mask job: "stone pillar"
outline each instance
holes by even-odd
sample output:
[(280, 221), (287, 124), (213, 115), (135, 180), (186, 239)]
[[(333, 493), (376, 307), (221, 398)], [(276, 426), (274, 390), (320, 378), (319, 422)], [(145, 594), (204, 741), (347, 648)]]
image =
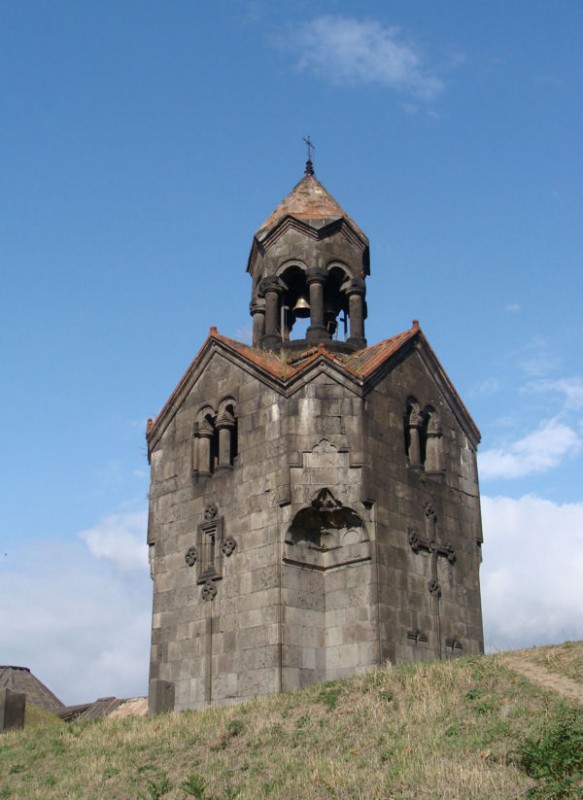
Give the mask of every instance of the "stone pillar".
[(277, 349), (281, 344), (281, 336), (278, 330), (279, 324), (279, 299), (282, 289), (278, 279), (274, 276), (265, 278), (262, 282), (262, 290), (265, 296), (265, 332), (262, 338), (262, 346), (267, 349)]
[(363, 281), (351, 280), (346, 291), (348, 297), (349, 305), (350, 334), (347, 342), (357, 349), (361, 349), (366, 347), (366, 340), (364, 336), (364, 315), (365, 310), (364, 299), (365, 289)]
[(214, 431), (210, 423), (206, 420), (198, 424), (198, 428), (195, 439), (196, 455), (195, 468), (198, 473), (202, 475), (210, 475), (213, 470), (213, 465), (211, 461), (212, 454), (211, 441), (214, 434)]
[(6, 688), (0, 690), (0, 733), (8, 730), (23, 729), (25, 720), (26, 694), (17, 692)]
[(253, 347), (260, 347), (265, 333), (265, 302), (255, 302), (250, 304), (250, 310), (253, 320)]
[(312, 344), (330, 340), (330, 335), (324, 324), (324, 286), (327, 275), (325, 270), (319, 268), (315, 268), (308, 271), (307, 278), (307, 283), (309, 287), (310, 299), (310, 324), (306, 334), (307, 341)]
[(416, 408), (411, 408), (408, 419), (409, 447), (408, 451), (409, 465), (415, 468), (419, 468), (422, 466), (421, 453), (421, 443), (420, 438), (423, 418), (420, 412)]
[(441, 428), (439, 420), (434, 414), (430, 414), (426, 432), (426, 444), (425, 469), (426, 473), (441, 474), (442, 471), (441, 466), (440, 450)]
[(235, 425), (235, 417), (225, 408), (217, 418), (215, 424), (218, 431), (218, 469), (232, 469), (232, 437)]
[(175, 698), (175, 687), (174, 683), (158, 679), (151, 679), (149, 687), (149, 692), (148, 715), (155, 715), (170, 712), (174, 710)]

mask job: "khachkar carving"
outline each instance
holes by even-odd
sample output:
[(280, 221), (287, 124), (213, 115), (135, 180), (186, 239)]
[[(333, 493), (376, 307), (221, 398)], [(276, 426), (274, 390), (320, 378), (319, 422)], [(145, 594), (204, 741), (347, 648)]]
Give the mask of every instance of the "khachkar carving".
[(197, 527), (197, 545), (189, 548), (185, 556), (185, 560), (189, 566), (198, 565), (197, 583), (202, 584), (201, 597), (204, 601), (213, 600), (218, 592), (216, 582), (222, 578), (222, 561), (233, 554), (237, 546), (236, 540), (231, 536), (224, 538), (224, 522), (216, 504), (210, 502), (205, 508), (203, 514), (203, 520)]
[(438, 522), (437, 515), (432, 504), (428, 501), (425, 505), (424, 511), (426, 532), (426, 537), (420, 537), (416, 529), (409, 527), (408, 532), (408, 541), (413, 553), (427, 552), (430, 557), (430, 578), (427, 585), (429, 592), (434, 599), (434, 603), (439, 651), (439, 657), (442, 657), (441, 629), (440, 608), (441, 588), (438, 578), (438, 558), (444, 558), (452, 567), (456, 561), (455, 550), (450, 543), (440, 544), (438, 537)]
[(441, 595), (441, 588), (438, 580), (437, 569), (437, 559), (440, 557), (446, 558), (451, 565), (455, 564), (456, 558), (454, 549), (451, 544), (440, 544), (437, 539), (437, 516), (431, 504), (427, 503), (425, 507), (426, 530), (427, 534), (426, 538), (420, 538), (416, 529), (410, 527), (408, 531), (408, 538), (409, 544), (414, 553), (418, 553), (424, 551), (429, 553), (431, 557), (431, 577), (428, 583), (428, 588), (431, 593), (439, 598)]

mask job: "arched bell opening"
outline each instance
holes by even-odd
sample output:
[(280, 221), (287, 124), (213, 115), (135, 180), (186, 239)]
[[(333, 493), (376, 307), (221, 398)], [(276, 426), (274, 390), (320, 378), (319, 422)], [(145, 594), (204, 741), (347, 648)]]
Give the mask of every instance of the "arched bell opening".
[(286, 347), (297, 350), (306, 345), (317, 346), (321, 344), (336, 350), (348, 353), (367, 346), (364, 336), (364, 322), (366, 312), (364, 279), (352, 277), (348, 269), (341, 263), (332, 263), (325, 267), (309, 268), (301, 262), (283, 264), (277, 273), (263, 278), (259, 285), (260, 293), (259, 300), (263, 299), (263, 306), (258, 302), (252, 304), (251, 310), (254, 317), (254, 342), (267, 349)]
[(348, 337), (349, 310), (348, 297), (343, 289), (348, 277), (344, 269), (340, 267), (333, 267), (328, 273), (324, 286), (324, 325), (330, 338), (345, 341)]
[(310, 312), (309, 291), (307, 283), (305, 269), (296, 264), (285, 270), (280, 277), (283, 288), (281, 299), (280, 329), (282, 340), (286, 342), (293, 338), (295, 340), (305, 340), (307, 329), (310, 323)]

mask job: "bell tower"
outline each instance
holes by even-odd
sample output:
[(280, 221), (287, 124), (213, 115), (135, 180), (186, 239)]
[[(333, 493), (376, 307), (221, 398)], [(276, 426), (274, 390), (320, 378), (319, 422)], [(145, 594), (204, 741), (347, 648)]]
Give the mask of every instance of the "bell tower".
[[(321, 343), (331, 351), (349, 353), (366, 347), (364, 324), (366, 316), (366, 277), (370, 274), (368, 237), (339, 205), (315, 176), (312, 161), (308, 159), (303, 178), (282, 201), (255, 234), (247, 266), (253, 282), (250, 310), (253, 318), (253, 346), (268, 350), (290, 349), (298, 351)], [(309, 326), (304, 336), (297, 333), (299, 319), (309, 319)]]
[(310, 152), (303, 177), (254, 234), (247, 266), (252, 282), (253, 345), (222, 336), (214, 327), (146, 434), (151, 471), (148, 535), (153, 590), (150, 713), (231, 703), (348, 676), (387, 662), (420, 661), (483, 652), (479, 579), (482, 536), (476, 454), (480, 433), (416, 321), (410, 328), (370, 346), (365, 339), (366, 283), (370, 273), (368, 238), (315, 176)]

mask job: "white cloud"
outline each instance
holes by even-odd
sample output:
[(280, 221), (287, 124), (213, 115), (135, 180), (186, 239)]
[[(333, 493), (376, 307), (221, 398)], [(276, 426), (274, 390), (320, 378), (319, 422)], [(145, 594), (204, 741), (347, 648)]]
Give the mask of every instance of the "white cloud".
[(351, 18), (329, 15), (323, 15), (298, 27), (280, 44), (296, 53), (298, 57), (297, 67), (301, 70), (309, 70), (334, 84), (380, 84), (427, 100), (436, 97), (444, 88), (443, 82), (425, 67), (419, 50), (413, 43), (405, 40), (399, 28), (386, 27), (374, 20), (361, 21)]
[(484, 560), (482, 570), (482, 591), (486, 644), (488, 649), (509, 649), (583, 638), (583, 503), (558, 504), (528, 494), (517, 500), (504, 497), (482, 497), (484, 536)]
[[(0, 568), (0, 629), (2, 633), (2, 662), (27, 667), (66, 703), (79, 703), (110, 695), (121, 697), (147, 694), (152, 588), (148, 568), (144, 561), (145, 513), (111, 516), (82, 535), (88, 537), (87, 547), (78, 540), (29, 540), (25, 546), (11, 550), (9, 558), (3, 559)], [(114, 533), (120, 542), (120, 554), (114, 552)], [(143, 529), (139, 540), (136, 536), (141, 524)]]
[(504, 447), (492, 448), (484, 451), (478, 456), (480, 477), (484, 480), (500, 478), (506, 479), (521, 478), (529, 475), (541, 473), (558, 466), (564, 458), (573, 456), (581, 450), (581, 439), (573, 429), (555, 418), (541, 423), (535, 431)]
[(141, 570), (148, 566), (148, 556), (146, 540), (147, 520), (147, 512), (134, 512), (108, 516), (99, 521), (95, 527), (79, 533), (79, 537), (86, 542), (92, 555), (98, 558), (107, 560), (122, 570)]
[(577, 411), (583, 409), (583, 378), (575, 377), (552, 380), (543, 380), (530, 383), (527, 387), (527, 391), (539, 393), (557, 393), (564, 395), (564, 406), (565, 410)]
[(496, 394), (500, 391), (501, 387), (501, 383), (499, 379), (495, 377), (490, 377), (485, 380), (481, 383), (475, 388), (473, 393), (487, 396)]
[(561, 364), (562, 360), (561, 356), (545, 336), (535, 336), (511, 356), (516, 357), (517, 364), (524, 375), (534, 378), (541, 379), (548, 375), (553, 373)]
[[(147, 694), (152, 587), (142, 553), (145, 518), (144, 512), (109, 516), (74, 541), (39, 539), (11, 552), (0, 564), (0, 629), (2, 633), (2, 662), (27, 666), (66, 703), (78, 703), (109, 695), (125, 697)], [(557, 504), (530, 495), (519, 499), (482, 497), (485, 542), (482, 584), (486, 642), (489, 649), (508, 649), (583, 637), (583, 503)], [(121, 555), (114, 552), (115, 536), (121, 544)]]

